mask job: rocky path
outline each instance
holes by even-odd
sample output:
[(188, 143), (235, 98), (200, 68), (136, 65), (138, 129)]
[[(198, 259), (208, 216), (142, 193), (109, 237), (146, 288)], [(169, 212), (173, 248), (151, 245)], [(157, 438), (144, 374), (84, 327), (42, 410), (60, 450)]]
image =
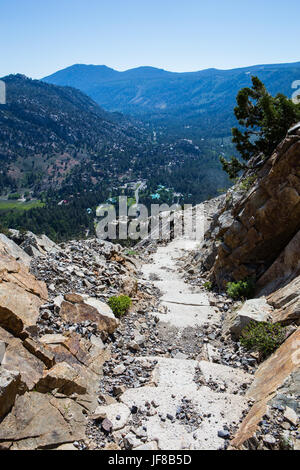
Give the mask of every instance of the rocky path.
[[(103, 385), (103, 392), (117, 397), (117, 401), (113, 398), (97, 410), (98, 416), (106, 416), (113, 425), (109, 440), (126, 449), (158, 449), (163, 450), (186, 449), (225, 449), (229, 444), (229, 439), (243, 417), (243, 413), (249, 408), (249, 402), (245, 397), (245, 392), (254, 377), (242, 369), (230, 367), (210, 361), (215, 345), (215, 333), (221, 322), (221, 313), (211, 305), (207, 294), (199, 287), (194, 287), (185, 282), (179, 272), (178, 261), (198, 244), (194, 241), (181, 238), (174, 240), (170, 244), (158, 248), (151, 262), (142, 266), (140, 283), (151, 285), (160, 290), (161, 294), (160, 305), (141, 318), (137, 315), (129, 317), (119, 332), (121, 343), (117, 340), (113, 348), (113, 359), (106, 367), (106, 377), (115, 377)], [(127, 352), (120, 353), (120, 346), (127, 334), (132, 340), (129, 344)], [(104, 438), (105, 433), (98, 436), (98, 443)], [(95, 427), (91, 431), (91, 436), (97, 435)]]

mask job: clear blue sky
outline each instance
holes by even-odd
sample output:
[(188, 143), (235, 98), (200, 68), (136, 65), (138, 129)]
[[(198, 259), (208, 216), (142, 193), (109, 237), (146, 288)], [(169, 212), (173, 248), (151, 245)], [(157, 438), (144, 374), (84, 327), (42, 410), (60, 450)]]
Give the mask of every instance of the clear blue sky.
[(149, 65), (173, 71), (193, 71), (211, 67), (227, 68), (266, 63), (295, 62), (300, 60), (300, 0), (74, 0), (0, 0), (0, 31), (1, 45), (0, 76), (19, 72), (35, 78), (40, 78), (75, 63), (102, 64), (121, 70), (144, 65)]

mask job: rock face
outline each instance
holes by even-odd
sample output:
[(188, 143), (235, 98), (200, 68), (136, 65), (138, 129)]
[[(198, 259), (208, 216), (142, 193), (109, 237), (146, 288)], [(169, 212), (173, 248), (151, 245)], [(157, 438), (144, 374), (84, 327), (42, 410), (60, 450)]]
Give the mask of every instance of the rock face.
[(5, 236), (4, 234), (0, 234), (0, 252), (7, 255), (12, 256), (17, 261), (19, 261), (26, 266), (29, 267), (31, 261), (31, 257), (27, 254), (15, 243), (10, 239)]
[(21, 450), (44, 449), (50, 448), (82, 439), (84, 435), (86, 418), (83, 413), (83, 408), (74, 401), (68, 398), (64, 398), (58, 399), (47, 394), (43, 394), (35, 392), (31, 392), (17, 398), (15, 405), (12, 411), (4, 420), (0, 426), (0, 445), (5, 446), (13, 450)]
[(15, 371), (10, 372), (3, 368), (0, 368), (0, 419), (8, 413), (13, 405), (19, 388), (20, 380), (20, 374)]
[[(248, 440), (252, 438), (258, 428), (259, 423), (266, 413), (268, 405), (272, 403), (276, 398), (277, 393), (291, 377), (295, 376), (300, 373), (300, 328), (267, 360), (263, 363), (257, 372), (253, 383), (247, 395), (256, 402), (244, 420), (236, 436), (232, 443), (233, 447), (240, 448), (247, 443)], [(299, 393), (299, 382), (298, 385), (289, 388), (288, 393), (282, 395), (292, 397), (293, 393), (297, 404), (297, 396)]]
[[(70, 293), (63, 295), (52, 304), (71, 326), (60, 334), (41, 335), (39, 324), (40, 314), (45, 315), (45, 311), (40, 308), (45, 304), (47, 309), (48, 293), (46, 285), (43, 281), (38, 281), (29, 271), (27, 254), (18, 246), (2, 237), (0, 241), (0, 449), (25, 450), (67, 447), (76, 441), (84, 440), (88, 413), (94, 413), (98, 403), (98, 388), (104, 362), (109, 358), (109, 350), (105, 348), (98, 333), (112, 334), (118, 323), (108, 305), (96, 298)], [(48, 252), (56, 256), (60, 256), (60, 252), (47, 238), (30, 236), (30, 245), (41, 254), (32, 253), (37, 256), (44, 255)], [(87, 339), (74, 332), (73, 321), (94, 323), (96, 328), (93, 338), (87, 328)], [(25, 259), (26, 265), (20, 261)], [(18, 256), (18, 261), (12, 255)]]
[(48, 253), (58, 253), (60, 250), (58, 246), (51, 240), (45, 235), (38, 236), (29, 231), (24, 234), (17, 230), (10, 230), (11, 237), (17, 245), (19, 245), (21, 251), (26, 254), (30, 261), (32, 257), (37, 257), (45, 255)]
[[(256, 172), (256, 183), (248, 192), (238, 188), (228, 193), (218, 212), (215, 216), (212, 224), (206, 235), (206, 243), (207, 257), (201, 261), (211, 271), (211, 277), (222, 289), (228, 281), (237, 281), (250, 277), (260, 278), (293, 239), (300, 228), (300, 134), (296, 135), (289, 135), (278, 147), (272, 156)], [(296, 239), (288, 251), (293, 251)], [(216, 258), (211, 256), (212, 252), (216, 254)]]

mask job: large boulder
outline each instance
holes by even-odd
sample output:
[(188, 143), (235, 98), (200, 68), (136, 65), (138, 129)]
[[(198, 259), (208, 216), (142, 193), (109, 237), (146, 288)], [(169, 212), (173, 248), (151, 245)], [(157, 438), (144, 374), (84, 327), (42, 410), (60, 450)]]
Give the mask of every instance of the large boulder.
[[(78, 395), (77, 402), (81, 404), (92, 413), (98, 405), (97, 399), (99, 386), (99, 380), (102, 375), (103, 365), (110, 357), (110, 352), (106, 350), (96, 344), (82, 338), (74, 332), (70, 336), (56, 335), (46, 335), (40, 340), (44, 348), (50, 351), (54, 356), (55, 364), (63, 364), (62, 368), (55, 368), (46, 373), (46, 380), (42, 379), (43, 386), (47, 386), (49, 392), (52, 388), (52, 384), (59, 378), (59, 380), (64, 379), (61, 383), (66, 385), (69, 379), (68, 387), (73, 387)], [(66, 368), (67, 365), (73, 369), (73, 372)], [(83, 388), (86, 388), (86, 393), (83, 392)]]
[[(43, 362), (28, 351), (23, 345), (22, 340), (12, 337), (5, 340), (6, 344), (5, 353), (2, 362), (2, 368), (8, 371), (14, 372), (16, 371), (20, 373), (21, 381), (20, 387), (23, 391), (28, 390), (33, 390), (43, 375), (45, 367)], [(0, 340), (2, 340), (2, 330), (0, 327)]]
[(31, 262), (31, 257), (23, 250), (13, 241), (5, 236), (5, 235), (0, 233), (0, 253), (8, 255), (12, 257), (17, 261), (19, 261), (26, 266), (29, 267)]
[(44, 282), (37, 281), (35, 277), (29, 273), (28, 268), (6, 253), (0, 252), (0, 325), (13, 333), (17, 336), (27, 336), (35, 329), (41, 305), (47, 300), (48, 296), (47, 288)]
[(5, 284), (5, 282), (0, 284), (0, 326), (12, 332), (17, 336), (23, 336), (25, 337), (36, 328), (36, 323), (39, 316), (39, 309), (44, 302), (36, 295), (32, 294), (19, 286), (10, 282)]
[(265, 298), (258, 298), (249, 300), (244, 303), (241, 308), (227, 315), (223, 327), (223, 335), (230, 333), (233, 338), (237, 339), (241, 336), (242, 330), (246, 327), (252, 322), (267, 322), (273, 319), (271, 315), (273, 310), (267, 302)]
[(36, 295), (42, 299), (47, 301), (48, 295), (47, 288), (45, 282), (39, 281), (29, 272), (28, 268), (21, 263), (18, 262), (13, 258), (7, 255), (0, 253), (0, 281), (11, 283), (15, 284), (26, 291)]
[(23, 236), (24, 240), (20, 246), (26, 253), (32, 257), (38, 257), (45, 254), (50, 253), (58, 253), (60, 250), (58, 246), (51, 240), (45, 235), (37, 236), (31, 232), (27, 232), (25, 236)]
[(31, 392), (19, 397), (18, 397), (11, 412), (3, 421), (0, 425), (0, 446), (7, 447), (13, 450), (28, 450), (54, 448), (64, 444), (82, 440), (85, 438), (85, 431), (86, 419), (84, 413), (84, 409), (73, 400), (66, 398), (56, 398), (48, 394), (43, 394), (35, 392)]
[(85, 302), (81, 296), (77, 294), (67, 294), (65, 298), (61, 305), (60, 311), (60, 315), (64, 322), (73, 324), (78, 323), (84, 323), (86, 320), (96, 324), (99, 331), (102, 331), (111, 334), (115, 331), (119, 324), (112, 311), (108, 305), (95, 299), (90, 298)]

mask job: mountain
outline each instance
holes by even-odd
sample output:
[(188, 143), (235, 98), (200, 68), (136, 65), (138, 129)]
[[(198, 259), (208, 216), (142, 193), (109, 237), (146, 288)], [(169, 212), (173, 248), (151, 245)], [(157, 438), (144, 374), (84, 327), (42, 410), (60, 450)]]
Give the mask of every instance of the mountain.
[[(217, 194), (219, 188), (229, 187), (227, 175), (222, 171), (219, 159), (219, 152), (225, 152), (226, 147), (216, 149), (203, 142), (201, 146), (182, 138), (166, 137), (162, 143), (147, 125), (117, 113), (106, 112), (88, 96), (75, 88), (58, 86), (27, 78), (21, 75), (4, 77), (7, 90), (7, 104), (0, 106), (0, 226), (14, 228), (25, 229), (38, 233), (45, 233), (57, 240), (65, 240), (94, 232), (94, 217), (97, 206), (125, 194), (134, 203), (136, 187), (142, 188), (139, 192), (139, 202), (150, 207), (153, 202), (153, 194), (159, 194), (159, 203), (183, 202), (195, 204)], [(14, 201), (22, 196), (28, 201)]]
[(251, 76), (256, 75), (263, 81), (272, 94), (281, 92), (288, 96), (293, 94), (292, 83), (300, 78), (300, 62), (287, 64), (261, 65), (243, 68), (228, 70), (209, 69), (197, 72), (185, 73), (176, 73), (150, 67), (142, 67), (121, 72), (112, 69), (105, 66), (83, 65), (75, 65), (55, 73), (43, 79), (47, 83), (70, 86), (77, 88), (86, 93), (107, 110), (120, 112), (153, 122), (157, 125), (167, 126), (168, 130), (172, 130), (179, 135), (194, 139), (224, 137), (229, 136), (231, 127), (235, 124), (233, 113), (236, 95), (241, 88), (251, 84)]
[(11, 178), (15, 181), (17, 186), (39, 189), (43, 188), (60, 186), (68, 175), (78, 166), (86, 164), (94, 159), (100, 159), (109, 153), (120, 156), (131, 150), (134, 154), (140, 151), (140, 143), (145, 144), (146, 137), (142, 127), (138, 128), (131, 122), (122, 116), (106, 112), (88, 97), (78, 90), (66, 87), (58, 87), (35, 80), (29, 79), (21, 75), (4, 77), (7, 90), (7, 105), (0, 105), (0, 158), (2, 166), (2, 191), (5, 177), (6, 185)]

